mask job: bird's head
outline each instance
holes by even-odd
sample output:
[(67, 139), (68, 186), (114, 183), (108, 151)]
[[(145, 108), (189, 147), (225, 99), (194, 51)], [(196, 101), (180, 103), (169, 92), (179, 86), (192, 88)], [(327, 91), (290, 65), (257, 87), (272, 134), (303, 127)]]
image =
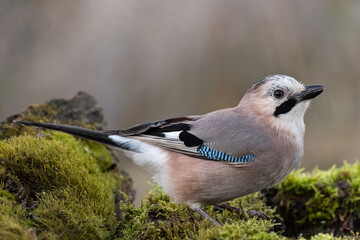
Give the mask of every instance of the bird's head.
[(246, 93), (239, 106), (249, 108), (257, 115), (272, 125), (277, 128), (290, 128), (296, 125), (303, 124), (303, 117), (309, 105), (310, 100), (319, 95), (324, 89), (324, 87), (319, 85), (310, 85), (306, 86), (291, 77), (284, 75), (269, 75), (252, 86)]

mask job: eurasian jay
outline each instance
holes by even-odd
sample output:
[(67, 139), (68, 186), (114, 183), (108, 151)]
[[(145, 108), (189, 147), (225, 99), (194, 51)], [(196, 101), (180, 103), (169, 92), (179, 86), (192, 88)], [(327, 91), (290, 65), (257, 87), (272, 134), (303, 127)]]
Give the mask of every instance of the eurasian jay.
[(237, 106), (219, 110), (202, 115), (196, 115), (151, 122), (134, 126), (130, 128), (121, 130), (94, 131), (78, 127), (58, 124), (17, 121), (17, 123), (41, 127), (64, 132), (102, 143), (116, 148), (122, 151), (136, 163), (151, 172), (154, 181), (177, 202), (187, 204), (195, 211), (204, 217), (209, 217), (214, 224), (219, 224), (216, 220), (210, 218), (208, 214), (200, 208), (202, 204), (214, 205), (271, 187), (283, 181), (292, 170), (298, 168), (304, 152), (303, 144), (305, 129), (303, 118), (311, 100), (320, 94), (324, 90), (324, 86), (316, 85), (305, 86), (291, 77), (283, 75), (272, 75), (266, 77), (253, 85), (245, 94)]

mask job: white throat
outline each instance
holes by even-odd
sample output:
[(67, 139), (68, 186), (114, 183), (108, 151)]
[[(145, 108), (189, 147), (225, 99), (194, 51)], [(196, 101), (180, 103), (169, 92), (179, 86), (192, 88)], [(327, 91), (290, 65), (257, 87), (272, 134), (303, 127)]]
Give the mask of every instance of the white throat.
[(308, 101), (304, 102), (302, 102), (298, 103), (289, 113), (279, 115), (273, 122), (275, 128), (279, 131), (287, 132), (288, 134), (292, 135), (292, 137), (296, 139), (297, 144), (302, 146), (303, 144), (303, 139), (305, 132), (304, 115), (309, 105)]

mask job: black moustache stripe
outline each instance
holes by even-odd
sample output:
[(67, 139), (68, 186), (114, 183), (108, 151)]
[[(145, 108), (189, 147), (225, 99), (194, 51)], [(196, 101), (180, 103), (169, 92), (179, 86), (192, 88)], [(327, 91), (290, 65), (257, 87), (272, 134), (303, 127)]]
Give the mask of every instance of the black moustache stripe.
[(284, 102), (276, 108), (274, 112), (274, 116), (277, 117), (282, 114), (288, 113), (292, 108), (296, 105), (297, 101), (295, 98), (289, 98), (288, 100)]

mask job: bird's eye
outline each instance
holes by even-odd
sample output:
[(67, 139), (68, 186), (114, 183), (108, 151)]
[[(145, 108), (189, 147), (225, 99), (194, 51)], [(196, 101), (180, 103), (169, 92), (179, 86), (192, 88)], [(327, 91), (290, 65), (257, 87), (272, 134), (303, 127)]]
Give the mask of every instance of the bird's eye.
[(280, 89), (276, 90), (275, 90), (273, 94), (274, 97), (278, 99), (279, 99), (283, 98), (285, 94), (283, 90), (278, 90)]

